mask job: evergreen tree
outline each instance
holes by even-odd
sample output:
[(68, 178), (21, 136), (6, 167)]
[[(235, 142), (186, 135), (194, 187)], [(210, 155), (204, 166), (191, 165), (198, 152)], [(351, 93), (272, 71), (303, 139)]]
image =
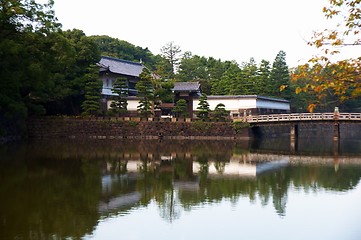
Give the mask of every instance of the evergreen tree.
[(100, 108), (101, 90), (102, 84), (98, 77), (98, 67), (95, 65), (91, 65), (93, 66), (89, 67), (89, 71), (86, 75), (85, 94), (85, 100), (82, 105), (83, 110), (84, 110), (83, 114), (86, 115), (96, 115), (100, 113)]
[(241, 94), (241, 90), (240, 87), (241, 85), (239, 79), (240, 81), (239, 75), (241, 70), (237, 62), (233, 61), (228, 61), (224, 64), (226, 64), (226, 70), (220, 80), (217, 86), (212, 87), (213, 93), (213, 94), (228, 95), (234, 95)]
[(152, 81), (152, 77), (148, 69), (146, 68), (145, 67), (140, 75), (140, 81), (136, 84), (136, 88), (138, 92), (137, 96), (141, 98), (141, 99), (137, 108), (138, 112), (144, 117), (148, 117), (152, 115), (153, 115), (152, 106), (154, 98), (154, 91)]
[(219, 103), (215, 108), (213, 112), (213, 119), (217, 121), (225, 121), (226, 119), (229, 115), (229, 110), (228, 112), (225, 108), (225, 105), (223, 103)]
[(290, 76), (288, 67), (286, 61), (286, 54), (284, 51), (280, 51), (277, 55), (273, 63), (270, 78), (270, 83), (269, 87), (271, 96), (284, 98), (286, 99), (290, 99), (291, 93), (289, 88), (290, 84)]
[(154, 69), (159, 61), (164, 60), (162, 57), (153, 55), (148, 48), (143, 48), (134, 45), (126, 41), (111, 37), (102, 35), (104, 36), (89, 36), (96, 44), (101, 52), (101, 55), (103, 55), (122, 59), (136, 62), (141, 60), (143, 62), (152, 69)]
[(128, 106), (127, 98), (129, 94), (128, 89), (127, 82), (126, 84), (127, 79), (124, 77), (120, 78), (117, 78), (113, 85), (112, 92), (116, 94), (116, 95), (113, 100), (113, 101), (110, 106), (112, 111), (113, 112), (117, 114), (122, 114), (127, 112), (127, 104)]
[(165, 82), (160, 81), (157, 88), (155, 88), (154, 93), (155, 97), (156, 95), (162, 103), (173, 103), (173, 93), (171, 89), (175, 86), (174, 85), (173, 81), (163, 81)]
[(247, 95), (258, 94), (259, 90), (259, 83), (258, 68), (254, 58), (251, 58), (249, 62), (245, 63), (242, 64), (242, 69), (239, 74), (239, 92), (244, 95)]
[(197, 109), (198, 111), (196, 113), (197, 117), (203, 121), (205, 121), (209, 119), (209, 111), (210, 113), (209, 103), (207, 101), (207, 95), (203, 93), (200, 97), (199, 102)]
[(182, 57), (180, 62), (178, 74), (176, 76), (178, 80), (183, 81), (197, 81), (201, 79), (206, 79), (208, 78), (207, 65), (207, 60), (205, 57), (201, 57), (197, 55), (192, 55), (192, 53), (190, 52), (185, 52)]
[(173, 109), (173, 113), (175, 113), (175, 116), (178, 117), (186, 117), (187, 115), (187, 104), (186, 100), (182, 99), (181, 99), (177, 101), (175, 107)]
[(262, 60), (259, 67), (259, 93), (258, 91), (257, 95), (269, 96), (269, 90), (267, 87), (269, 83), (270, 80), (271, 68), (270, 62), (265, 60)]

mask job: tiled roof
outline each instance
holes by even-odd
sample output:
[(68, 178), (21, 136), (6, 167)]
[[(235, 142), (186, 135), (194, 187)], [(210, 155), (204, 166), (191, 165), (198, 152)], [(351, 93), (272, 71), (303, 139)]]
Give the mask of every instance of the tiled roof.
[(141, 63), (133, 62), (125, 60), (110, 57), (104, 56), (103, 56), (100, 61), (98, 65), (101, 67), (100, 71), (104, 71), (108, 70), (113, 73), (125, 75), (130, 76), (139, 77), (139, 76), (142, 71), (144, 67)]
[(200, 86), (199, 82), (175, 82), (174, 84), (173, 91), (184, 91), (195, 92), (200, 91)]

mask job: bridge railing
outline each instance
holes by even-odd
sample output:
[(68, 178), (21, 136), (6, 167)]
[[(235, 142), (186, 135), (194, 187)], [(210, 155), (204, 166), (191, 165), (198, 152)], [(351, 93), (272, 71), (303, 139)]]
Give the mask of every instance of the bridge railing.
[(250, 123), (265, 122), (281, 122), (302, 121), (314, 121), (321, 120), (319, 121), (326, 120), (342, 120), (361, 121), (361, 113), (337, 113), (339, 114), (331, 113), (294, 113), (290, 114), (281, 114), (259, 115), (251, 115), (246, 117), (246, 121)]

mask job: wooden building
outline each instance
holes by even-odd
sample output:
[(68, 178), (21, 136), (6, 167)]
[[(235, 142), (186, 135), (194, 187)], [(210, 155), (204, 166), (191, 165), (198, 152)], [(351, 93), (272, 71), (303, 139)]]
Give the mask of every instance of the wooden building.
[[(140, 80), (139, 76), (143, 70), (144, 66), (141, 63), (124, 60), (111, 57), (103, 56), (98, 64), (99, 68), (99, 76), (103, 83), (102, 92), (102, 101), (107, 107), (108, 110), (109, 108), (112, 97), (116, 95), (112, 90), (113, 85), (117, 78), (122, 77), (127, 78), (126, 82), (128, 89), (129, 95), (134, 97), (137, 95), (137, 91), (135, 87), (136, 83)], [(135, 99), (129, 99), (135, 101)]]
[(189, 116), (193, 116), (194, 107), (194, 103), (195, 99), (198, 99), (201, 94), (201, 90), (200, 83), (198, 82), (175, 82), (172, 90), (174, 94), (174, 103), (176, 104), (178, 100), (183, 99), (187, 102)]

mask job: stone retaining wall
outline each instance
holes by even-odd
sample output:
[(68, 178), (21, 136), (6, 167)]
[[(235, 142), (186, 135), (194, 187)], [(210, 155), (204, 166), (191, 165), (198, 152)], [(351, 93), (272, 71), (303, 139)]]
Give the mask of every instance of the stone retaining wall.
[(27, 129), (29, 138), (85, 138), (116, 139), (124, 138), (135, 139), (139, 138), (152, 139), (249, 139), (248, 128), (235, 131), (231, 122), (207, 122), (171, 121), (141, 121), (128, 119), (104, 118), (55, 117), (42, 117), (40, 118), (32, 118), (27, 121)]

